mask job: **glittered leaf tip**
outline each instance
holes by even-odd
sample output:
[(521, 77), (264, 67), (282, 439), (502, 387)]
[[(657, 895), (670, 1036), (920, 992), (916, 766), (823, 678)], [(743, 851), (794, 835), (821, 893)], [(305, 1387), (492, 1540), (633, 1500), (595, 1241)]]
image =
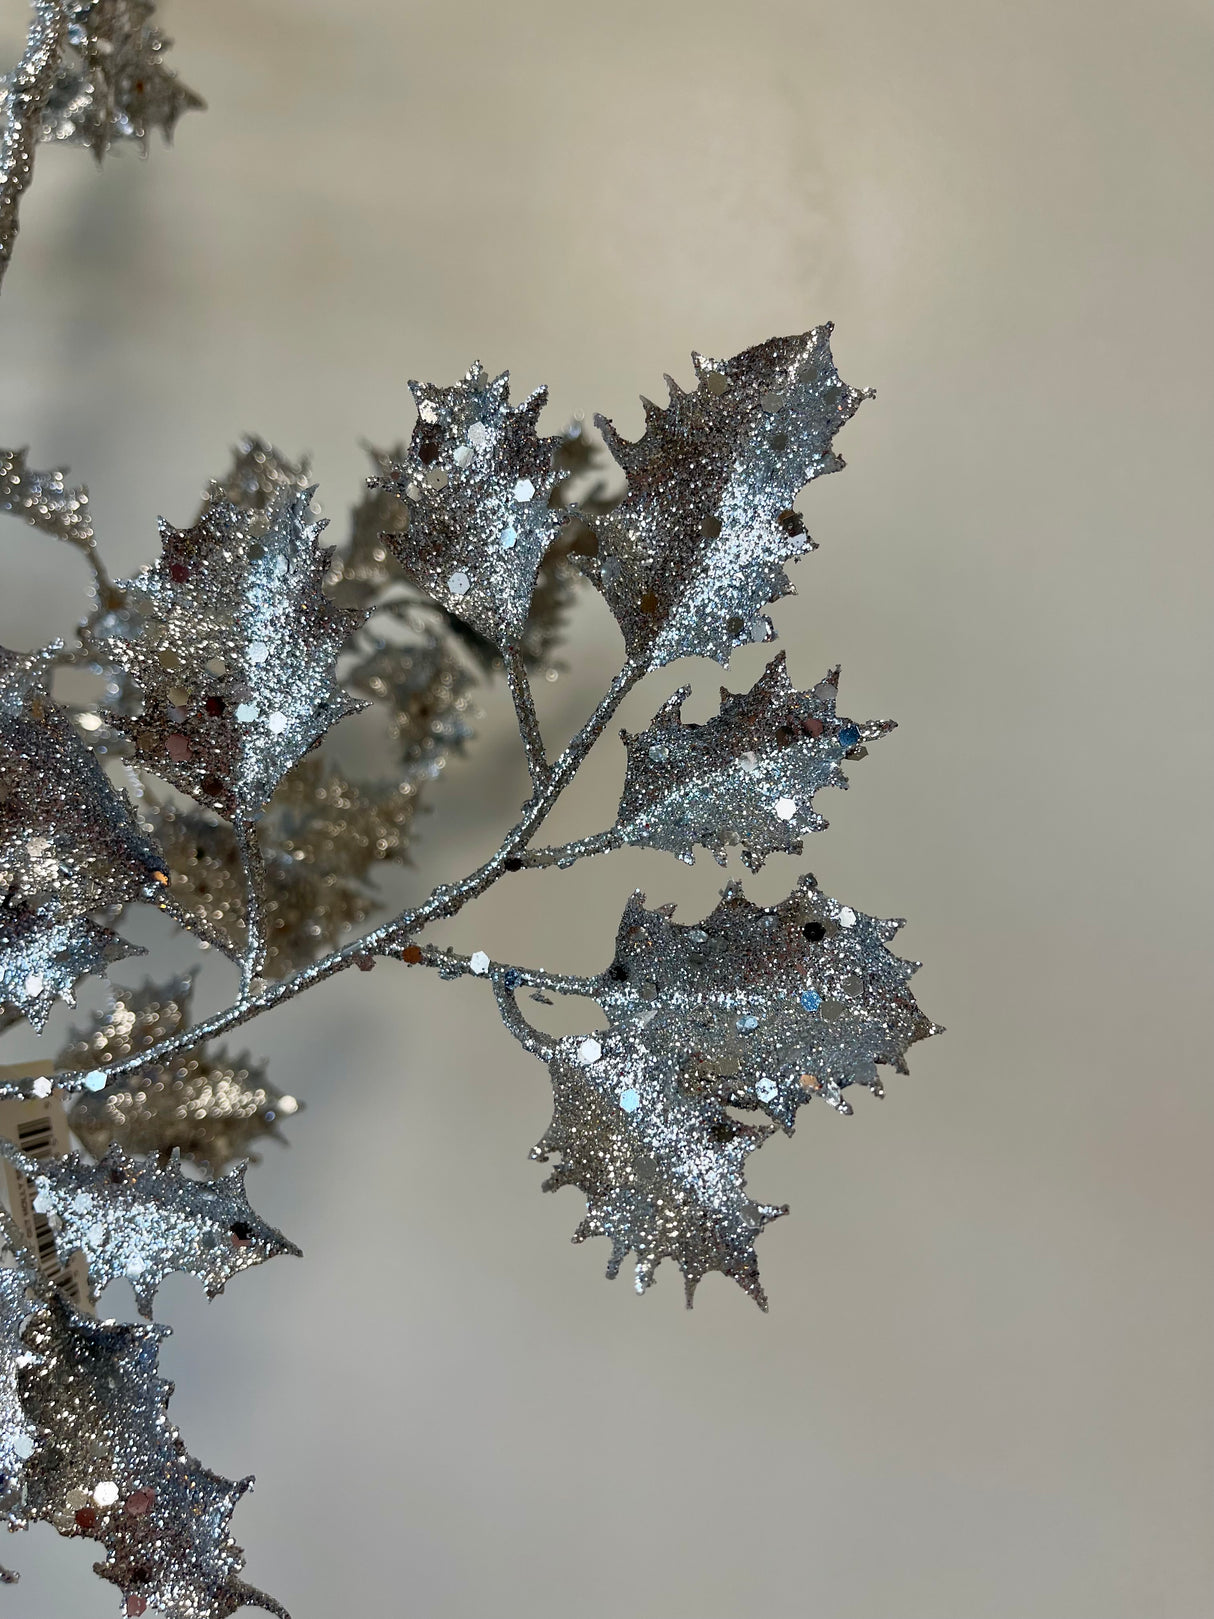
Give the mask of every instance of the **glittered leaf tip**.
[(171, 1619), (226, 1619), (244, 1605), (257, 1606), (286, 1619), (283, 1608), (239, 1579), (244, 1560), (228, 1529), (233, 1510), (252, 1481), (233, 1482), (210, 1472), (188, 1454), (166, 1411), (172, 1387), (158, 1376), (159, 1348), (168, 1328), (94, 1321), (75, 1312), (60, 1295), (53, 1295), (33, 1316), (23, 1335), (28, 1361), (17, 1373), (22, 1410), (40, 1438), (24, 1474), (27, 1519), (52, 1523), (63, 1535), (97, 1540), (107, 1554), (94, 1570), (122, 1590), (128, 1615), (152, 1609)]
[(843, 465), (830, 446), (835, 434), (854, 414), (865, 394), (842, 384), (831, 358), (828, 325), (799, 336), (770, 340), (723, 362), (693, 356), (697, 382), (690, 393), (670, 381), (671, 401), (665, 409), (646, 403), (646, 434), (636, 443), (625, 441), (604, 417), (596, 421), (629, 481), (627, 495), (593, 526), (597, 544), (583, 565), (603, 593), (620, 624), (630, 657), (647, 668), (657, 668), (684, 656), (702, 655), (726, 664), (736, 646), (770, 640), (774, 633), (764, 609), (791, 589), (782, 565), (812, 548), (800, 516), (790, 504), (804, 484)]
[(157, 1287), (174, 1271), (192, 1275), (204, 1284), (209, 1298), (220, 1294), (231, 1277), (276, 1255), (301, 1253), (282, 1234), (262, 1220), (249, 1205), (244, 1185), (245, 1164), (239, 1164), (219, 1179), (205, 1180), (183, 1176), (176, 1148), (166, 1164), (130, 1158), (118, 1144), (111, 1145), (99, 1163), (89, 1165), (76, 1154), (39, 1163), (0, 1139), (0, 1152), (36, 1187), (35, 1209), (51, 1218), (57, 1251), (64, 1267), (75, 1252), (83, 1253), (94, 1298), (113, 1280), (125, 1277), (132, 1284), (140, 1314), (150, 1318)]
[(342, 647), (364, 614), (337, 608), (321, 590), (330, 552), (317, 543), (324, 525), (310, 516), (305, 495), (278, 505), (269, 524), (254, 522), (242, 509), (223, 502), (208, 506), (196, 526), (185, 531), (162, 525), (163, 555), (156, 564), (121, 587), (135, 600), (141, 619), (137, 632), (108, 642), (109, 655), (131, 675), (144, 699), (141, 716), (113, 715), (113, 724), (133, 741), (139, 762), (192, 797), (236, 822), (255, 820), (290, 767), (339, 720), (364, 706), (339, 687), (334, 666)]
[(549, 1063), (554, 1099), (554, 1118), (531, 1156), (543, 1160), (558, 1152), (562, 1159), (543, 1187), (549, 1192), (573, 1184), (587, 1196), (587, 1212), (573, 1240), (606, 1235), (613, 1246), (606, 1273), (614, 1278), (628, 1253), (636, 1253), (635, 1283), (638, 1293), (648, 1288), (661, 1259), (672, 1258), (682, 1271), (689, 1306), (700, 1279), (714, 1269), (730, 1276), (765, 1310), (753, 1242), (766, 1224), (787, 1210), (753, 1201), (745, 1190), (744, 1162), (765, 1138), (768, 1130), (737, 1121), (711, 1096), (698, 1094), (687, 1085), (680, 1058), (651, 1045), (636, 1027), (610, 1031), (599, 1037), (569, 1037), (557, 1043)]
[(411, 383), (420, 413), (407, 456), (394, 471), (392, 487), (404, 500), (403, 522), (389, 540), (409, 577), (445, 609), (499, 649), (518, 644), (525, 630), (540, 563), (566, 519), (548, 503), (559, 474), (554, 459), (560, 439), (540, 439), (535, 424), (548, 394), (540, 388), (520, 405), (510, 406), (507, 372), (492, 380), (476, 365), (461, 381), (447, 388)]

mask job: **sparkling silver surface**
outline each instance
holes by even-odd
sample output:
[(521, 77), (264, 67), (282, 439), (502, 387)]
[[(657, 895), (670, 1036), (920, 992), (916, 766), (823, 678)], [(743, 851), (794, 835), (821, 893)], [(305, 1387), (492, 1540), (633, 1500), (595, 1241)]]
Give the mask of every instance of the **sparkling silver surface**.
[(15, 1528), (23, 1525), (21, 1495), (27, 1463), (36, 1446), (37, 1434), (21, 1403), (18, 1387), (18, 1371), (27, 1352), (22, 1340), (22, 1329), (33, 1308), (28, 1293), (33, 1273), (21, 1263), (0, 1269), (0, 1520)]
[(246, 1164), (238, 1164), (221, 1177), (207, 1180), (184, 1176), (176, 1148), (163, 1168), (155, 1159), (138, 1160), (113, 1143), (96, 1165), (85, 1162), (78, 1154), (39, 1162), (0, 1142), (0, 1151), (36, 1186), (36, 1209), (50, 1217), (57, 1250), (64, 1266), (75, 1251), (83, 1253), (94, 1298), (114, 1279), (125, 1278), (130, 1281), (140, 1313), (150, 1319), (157, 1288), (167, 1275), (181, 1271), (202, 1282), (210, 1298), (218, 1295), (232, 1276), (279, 1254), (299, 1254), (299, 1249), (252, 1210), (244, 1188)]
[(0, 787), (0, 981), (5, 1001), (20, 1008), (40, 1027), (57, 995), (67, 998), (78, 977), (131, 950), (93, 920), (93, 914), (139, 900), (162, 905), (169, 880), (160, 854), (139, 826), (129, 802), (114, 788), (64, 712), (48, 695), (48, 657), (37, 653), (19, 655), (0, 649), (0, 754), (5, 762)]
[(145, 954), (144, 950), (123, 940), (111, 930), (83, 916), (59, 921), (43, 912), (5, 902), (0, 904), (0, 1028), (22, 1015), (40, 1033), (57, 1001), (75, 1005), (75, 988), (85, 976), (103, 974), (111, 963), (126, 956)]
[(43, 112), (55, 86), (67, 35), (68, 18), (62, 0), (35, 0), (25, 51), (13, 72), (0, 79), (0, 238), (0, 282), (9, 267), (18, 231), (20, 201), (32, 177), (35, 151), (43, 130)]
[(406, 503), (408, 524), (390, 540), (409, 577), (445, 609), (500, 649), (518, 642), (525, 628), (539, 564), (565, 518), (548, 504), (558, 475), (553, 459), (559, 440), (538, 438), (535, 425), (548, 393), (539, 388), (520, 405), (510, 406), (508, 372), (492, 380), (476, 365), (461, 381), (448, 388), (411, 382), (419, 413), (406, 459), (395, 470), (393, 487)]
[(614, 1278), (628, 1253), (636, 1253), (635, 1282), (638, 1293), (647, 1289), (662, 1258), (674, 1259), (682, 1272), (689, 1306), (700, 1278), (716, 1269), (733, 1278), (764, 1309), (767, 1302), (759, 1281), (754, 1241), (765, 1224), (785, 1210), (754, 1202), (745, 1191), (745, 1158), (762, 1143), (766, 1130), (735, 1120), (710, 1093), (697, 1094), (684, 1082), (682, 1057), (650, 1041), (635, 1025), (617, 1028), (591, 1041), (575, 1035), (557, 1042), (548, 1060), (554, 1099), (553, 1120), (531, 1155), (542, 1162), (556, 1152), (562, 1160), (543, 1185), (548, 1192), (573, 1184), (587, 1196), (587, 1211), (574, 1236), (575, 1243), (593, 1236), (608, 1236), (613, 1247), (606, 1274)]
[(159, 1348), (169, 1329), (82, 1317), (57, 1293), (35, 1312), (24, 1336), (31, 1362), (17, 1373), (21, 1404), (41, 1440), (25, 1471), (25, 1513), (29, 1520), (50, 1522), (62, 1535), (95, 1539), (106, 1554), (94, 1569), (123, 1592), (128, 1616), (150, 1608), (170, 1619), (224, 1619), (242, 1606), (257, 1606), (286, 1619), (279, 1604), (239, 1579), (244, 1560), (228, 1529), (233, 1510), (252, 1481), (233, 1482), (205, 1469), (186, 1450), (166, 1411), (173, 1387), (158, 1375)]
[(145, 701), (140, 717), (113, 716), (113, 723), (133, 740), (139, 762), (200, 802), (235, 821), (256, 819), (288, 769), (339, 720), (363, 706), (337, 684), (336, 657), (363, 615), (336, 607), (321, 590), (330, 553), (317, 543), (324, 524), (312, 518), (304, 495), (276, 507), (271, 522), (254, 524), (241, 509), (226, 503), (210, 504), (195, 527), (181, 531), (162, 523), (163, 555), (157, 563), (120, 587), (136, 602), (143, 623), (132, 633), (114, 636), (105, 650), (134, 680)]
[(25, 449), (0, 451), (0, 510), (13, 514), (38, 529), (72, 545), (89, 555), (94, 554), (95, 544), (87, 491), (83, 486), (69, 486), (65, 467), (39, 472), (27, 466)]
[(773, 852), (801, 853), (802, 837), (828, 824), (813, 808), (814, 795), (823, 787), (848, 785), (841, 765), (848, 753), (892, 729), (891, 721), (856, 724), (835, 714), (838, 670), (809, 691), (795, 691), (788, 678), (784, 652), (773, 659), (748, 693), (733, 695), (722, 688), (720, 715), (700, 725), (683, 724), (680, 711), (692, 688), (684, 686), (670, 698), (644, 733), (623, 736), (629, 754), (617, 828), (620, 842), (663, 849), (691, 862), (696, 843), (706, 847), (723, 866), (728, 848), (739, 847), (746, 867), (756, 871)]
[[(123, 1078), (109, 1081), (101, 1092), (84, 1091), (73, 1101), (68, 1118), (73, 1132), (92, 1156), (99, 1158), (114, 1141), (136, 1154), (166, 1153), (174, 1150), (217, 1173), (235, 1158), (257, 1159), (251, 1145), (269, 1136), (281, 1140), (280, 1122), (294, 1115), (303, 1105), (271, 1084), (262, 1068), (247, 1057), (231, 1058), (222, 1050), (195, 1044), (176, 1053), (171, 1059), (151, 1062)], [(148, 984), (114, 996), (108, 1009), (93, 1016), (58, 1054), (56, 1066), (102, 1072), (151, 1048), (167, 1038), (189, 1030), (191, 1021), (191, 987), (188, 978)]]
[[(405, 860), (419, 793), (414, 782), (356, 785), (320, 757), (304, 758), (280, 785), (259, 827), (263, 859), (266, 950), (261, 976), (278, 979), (310, 961), (370, 915), (376, 900), (369, 876), (379, 862)], [(211, 927), (225, 953), (239, 961), (247, 945), (247, 894), (238, 841), (228, 824), (203, 811), (162, 804), (149, 811), (150, 821), (170, 871), (171, 893), (193, 927)]]
[(879, 1093), (878, 1063), (906, 1072), (905, 1055), (911, 1044), (937, 1031), (916, 1005), (908, 983), (919, 963), (902, 960), (886, 948), (902, 923), (869, 917), (822, 894), (809, 874), (776, 907), (753, 906), (737, 883), (727, 886), (717, 907), (698, 924), (674, 923), (670, 906), (646, 910), (643, 894), (630, 897), (618, 930), (615, 960), (593, 991), (615, 1026), (638, 1029), (645, 1044), (678, 1057), (693, 1088), (732, 1105), (762, 1109), (791, 1132), (798, 1108), (816, 1095), (849, 1112), (843, 1092), (857, 1083)]
[(114, 142), (132, 140), (146, 153), (150, 133), (158, 129), (167, 142), (183, 112), (202, 108), (205, 103), (164, 64), (164, 53), (171, 44), (150, 21), (155, 9), (149, 0), (87, 0), (63, 6), (68, 18), (66, 50), (41, 116), (40, 138), (88, 146), (100, 159)]
[(646, 433), (636, 443), (624, 440), (605, 417), (595, 420), (628, 480), (628, 492), (609, 514), (593, 522), (598, 551), (583, 563), (619, 620), (629, 657), (655, 669), (683, 656), (702, 655), (727, 664), (734, 647), (773, 638), (765, 607), (791, 591), (783, 564), (812, 548), (800, 517), (790, 504), (804, 484), (843, 465), (830, 447), (835, 434), (855, 412), (865, 394), (842, 384), (830, 355), (829, 325), (800, 336), (772, 339), (723, 362), (692, 355), (697, 386), (686, 393), (669, 377), (670, 403), (664, 410), (645, 399)]

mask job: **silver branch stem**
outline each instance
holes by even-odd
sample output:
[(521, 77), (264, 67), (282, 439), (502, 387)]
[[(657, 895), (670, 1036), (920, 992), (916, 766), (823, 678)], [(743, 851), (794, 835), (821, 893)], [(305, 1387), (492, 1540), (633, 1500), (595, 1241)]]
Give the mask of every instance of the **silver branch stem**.
[(623, 846), (624, 840), (619, 827), (614, 827), (596, 834), (590, 835), (563, 845), (529, 849), (523, 857), (523, 865), (527, 868), (541, 868), (555, 866), (562, 869), (574, 864), (577, 860), (613, 850)]
[(67, 32), (66, 7), (58, 0), (35, 0), (34, 11), (24, 52), (3, 94), (4, 131), (0, 141), (0, 283), (11, 260), (18, 231), (20, 201), (32, 178), (35, 150), (40, 134), (42, 112), (55, 81)]
[(515, 644), (508, 644), (503, 651), (505, 672), (526, 754), (528, 768), (534, 792), (542, 793), (549, 775), (549, 767), (529, 679), (521, 651)]
[[(413, 936), (430, 923), (453, 917), (507, 873), (520, 868), (527, 843), (539, 829), (625, 697), (647, 671), (647, 665), (629, 662), (619, 671), (595, 710), (551, 767), (544, 788), (530, 800), (520, 820), (486, 862), (458, 882), (436, 888), (420, 905), (405, 910), (384, 924), (286, 978), (238, 1000), (232, 1006), (155, 1045), (110, 1065), (105, 1071), (107, 1080), (162, 1063), (172, 1056), (244, 1024), (351, 966), (363, 966), (375, 955), (400, 957)], [(54, 1074), (56, 1088), (69, 1094), (86, 1089), (84, 1070)], [(0, 1096), (26, 1096), (31, 1080), (0, 1082)], [(494, 977), (495, 987), (513, 1004), (512, 996), (504, 990), (504, 967)]]

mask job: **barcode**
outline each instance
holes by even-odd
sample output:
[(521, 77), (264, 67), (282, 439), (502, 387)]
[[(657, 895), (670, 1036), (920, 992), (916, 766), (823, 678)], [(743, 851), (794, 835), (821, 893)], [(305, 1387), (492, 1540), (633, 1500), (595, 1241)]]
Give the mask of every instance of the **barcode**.
[(17, 1140), (19, 1148), (30, 1157), (41, 1158), (50, 1156), (53, 1137), (51, 1121), (49, 1116), (25, 1120), (18, 1125)]
[[(39, 1270), (53, 1285), (63, 1291), (78, 1308), (89, 1304), (84, 1284), (84, 1267), (78, 1263), (63, 1265), (58, 1254), (54, 1231), (47, 1216), (33, 1208), (33, 1188), (24, 1176), (13, 1170), (14, 1196), (19, 1186), (19, 1207), (13, 1210), (21, 1217), (35, 1253)], [(16, 1120), (15, 1135), (17, 1147), (30, 1158), (42, 1160), (57, 1156), (55, 1123), (49, 1111)]]

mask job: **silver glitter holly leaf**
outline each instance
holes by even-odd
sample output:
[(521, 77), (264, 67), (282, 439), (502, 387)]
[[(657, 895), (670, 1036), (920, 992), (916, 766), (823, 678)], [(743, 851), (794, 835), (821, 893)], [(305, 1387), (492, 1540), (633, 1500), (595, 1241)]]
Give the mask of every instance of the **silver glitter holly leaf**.
[(646, 432), (635, 444), (624, 440), (604, 417), (595, 420), (628, 480), (628, 493), (606, 516), (594, 522), (598, 553), (584, 562), (621, 626), (630, 659), (653, 669), (687, 655), (704, 655), (726, 664), (736, 646), (773, 638), (765, 607), (791, 590), (783, 565), (812, 547), (792, 500), (804, 484), (843, 465), (830, 443), (865, 395), (842, 384), (830, 354), (828, 325), (802, 335), (771, 340), (722, 362), (693, 355), (697, 387), (686, 393), (669, 377), (670, 401), (665, 410), (645, 400)]
[(146, 153), (149, 135), (158, 128), (168, 142), (182, 113), (203, 108), (205, 103), (164, 64), (164, 55), (171, 43), (149, 22), (155, 10), (149, 0), (80, 0), (65, 7), (68, 14), (68, 49), (43, 111), (40, 138), (90, 147), (100, 161), (114, 142), (132, 140)]
[(75, 987), (84, 977), (104, 974), (115, 960), (145, 953), (144, 949), (124, 941), (109, 929), (82, 916), (60, 921), (44, 911), (32, 910), (8, 899), (0, 900), (0, 1028), (22, 1016), (40, 1032), (58, 1000), (75, 1005)]
[(23, 1527), (22, 1496), (26, 1467), (36, 1447), (36, 1431), (26, 1415), (19, 1396), (17, 1377), (27, 1353), (22, 1337), (24, 1325), (36, 1306), (30, 1288), (37, 1278), (18, 1255), (14, 1264), (0, 1270), (0, 1519), (13, 1528)]
[(857, 1083), (883, 1095), (876, 1065), (888, 1064), (905, 1074), (908, 1047), (938, 1031), (919, 1010), (908, 983), (919, 964), (896, 957), (887, 947), (902, 923), (875, 919), (822, 895), (808, 874), (776, 907), (754, 906), (733, 883), (711, 914), (693, 926), (674, 923), (669, 906), (649, 912), (640, 893), (630, 897), (618, 931), (615, 960), (594, 991), (615, 1027), (640, 1028), (647, 1043), (687, 1063), (700, 1085), (729, 1105), (760, 1108), (790, 1131), (798, 1108), (815, 1095), (850, 1113), (844, 1092)]
[(50, 699), (45, 681), (49, 654), (14, 654), (0, 648), (0, 966), (3, 1000), (22, 1009), (39, 1028), (57, 995), (70, 1000), (73, 984), (117, 955), (135, 953), (92, 919), (97, 914), (138, 900), (166, 907), (168, 878), (163, 857), (139, 826), (130, 803), (114, 788), (62, 709)]
[(429, 633), (406, 645), (381, 641), (361, 655), (345, 677), (352, 691), (387, 708), (389, 735), (399, 743), (403, 764), (428, 776), (438, 775), (451, 752), (463, 752), (465, 743), (475, 735), (472, 724), (477, 712), (470, 694), (474, 681), (466, 666), (454, 653), (447, 637)]
[(646, 731), (624, 738), (629, 759), (616, 832), (619, 842), (667, 850), (691, 864), (696, 843), (710, 850), (719, 864), (726, 865), (726, 849), (740, 845), (743, 862), (754, 872), (774, 852), (801, 853), (803, 837), (828, 824), (813, 808), (814, 795), (825, 786), (847, 787), (841, 761), (893, 728), (893, 721), (856, 723), (836, 715), (838, 669), (808, 692), (792, 688), (782, 652), (773, 659), (748, 693), (733, 695), (722, 688), (719, 715), (702, 724), (684, 724), (680, 710), (691, 689), (684, 686), (669, 699)]
[(0, 510), (17, 516), (36, 529), (73, 546), (95, 563), (96, 547), (86, 488), (66, 484), (67, 470), (62, 468), (39, 472), (26, 465), (25, 448), (16, 450), (0, 450)]
[[(413, 781), (366, 786), (353, 783), (315, 755), (302, 761), (283, 781), (261, 824), (264, 876), (265, 957), (260, 976), (278, 979), (309, 963), (372, 913), (376, 899), (369, 880), (374, 865), (405, 860), (419, 791)], [(171, 892), (184, 915), (196, 926), (209, 925), (226, 954), (239, 961), (247, 948), (247, 894), (239, 844), (229, 825), (201, 811), (161, 803), (148, 812), (170, 870)]]
[(539, 438), (535, 425), (548, 393), (541, 387), (519, 406), (510, 406), (508, 372), (492, 380), (477, 365), (449, 389), (411, 382), (419, 413), (407, 456), (395, 470), (392, 486), (406, 501), (407, 521), (390, 541), (409, 578), (449, 612), (501, 651), (517, 646), (526, 624), (537, 572), (544, 555), (563, 523), (562, 513), (549, 507), (549, 498), (557, 478), (553, 455), (559, 440)]
[(262, 516), (268, 525), (277, 506), (302, 496), (309, 498), (314, 485), (307, 458), (294, 462), (272, 445), (253, 435), (246, 435), (235, 447), (231, 466), (223, 478), (211, 481), (197, 520), (202, 522), (209, 507), (217, 503), (230, 503), (255, 517)]
[(563, 1158), (544, 1185), (546, 1192), (575, 1184), (587, 1197), (587, 1214), (575, 1233), (575, 1243), (600, 1234), (613, 1243), (606, 1274), (613, 1279), (629, 1252), (636, 1253), (636, 1291), (646, 1290), (661, 1259), (673, 1258), (683, 1273), (688, 1306), (701, 1277), (716, 1269), (731, 1277), (765, 1310), (767, 1301), (759, 1281), (754, 1242), (764, 1225), (787, 1210), (751, 1200), (745, 1187), (744, 1159), (765, 1140), (769, 1131), (734, 1119), (709, 1091), (693, 1089), (681, 1058), (650, 1042), (646, 1029), (634, 1025), (605, 1032), (601, 1037), (569, 1037), (556, 1042), (549, 1056), (555, 1116), (531, 1156), (543, 1161), (556, 1152)]
[(121, 587), (137, 601), (143, 620), (140, 633), (108, 642), (109, 656), (132, 676), (145, 701), (139, 718), (114, 715), (114, 724), (132, 739), (139, 763), (240, 826), (256, 820), (285, 773), (340, 719), (364, 706), (341, 689), (335, 674), (336, 657), (364, 615), (335, 607), (321, 589), (331, 551), (317, 544), (325, 523), (311, 516), (305, 495), (277, 506), (268, 522), (253, 522), (245, 511), (226, 502), (209, 505), (194, 528), (180, 531), (163, 522), (161, 560)]
[(406, 861), (411, 822), (417, 806), (417, 789), (412, 782), (379, 784), (353, 782), (324, 759), (315, 757), (303, 760), (284, 781), (270, 807), (267, 829), (273, 846), (285, 852), (295, 866), (322, 878), (366, 882), (376, 864)]
[(232, 1512), (252, 1481), (232, 1482), (208, 1471), (189, 1454), (166, 1411), (173, 1387), (158, 1375), (159, 1345), (169, 1335), (166, 1327), (92, 1320), (76, 1312), (57, 1294), (35, 1314), (24, 1335), (32, 1361), (18, 1373), (22, 1407), (39, 1434), (39, 1446), (27, 1464), (25, 1488), (28, 1519), (52, 1523), (65, 1536), (91, 1538), (107, 1553), (93, 1569), (123, 1592), (128, 1617), (154, 1610), (170, 1619), (225, 1619), (243, 1606), (255, 1606), (287, 1619), (279, 1603), (239, 1579), (244, 1560), (229, 1531)]
[[(69, 1120), (72, 1131), (92, 1157), (99, 1158), (115, 1142), (136, 1155), (169, 1154), (173, 1149), (217, 1174), (234, 1159), (257, 1159), (251, 1145), (268, 1135), (280, 1139), (279, 1122), (297, 1113), (302, 1104), (270, 1083), (262, 1066), (201, 1044), (178, 1053), (165, 1064), (145, 1067), (94, 1092), (84, 1091), (71, 1103)], [(185, 978), (123, 991), (77, 1031), (55, 1060), (57, 1068), (99, 1072), (187, 1028), (192, 1020), (190, 982)]]
[(0, 1138), (0, 1153), (36, 1188), (35, 1209), (50, 1217), (59, 1259), (65, 1266), (73, 1253), (83, 1253), (94, 1298), (113, 1280), (125, 1277), (131, 1282), (140, 1314), (150, 1319), (157, 1288), (169, 1273), (187, 1273), (203, 1283), (209, 1297), (216, 1297), (233, 1276), (282, 1253), (299, 1255), (300, 1250), (252, 1211), (244, 1186), (246, 1164), (237, 1164), (224, 1176), (204, 1181), (182, 1175), (179, 1152), (172, 1152), (167, 1165), (128, 1156), (120, 1145), (112, 1144), (98, 1163), (90, 1165), (77, 1154), (46, 1160), (31, 1158)]

